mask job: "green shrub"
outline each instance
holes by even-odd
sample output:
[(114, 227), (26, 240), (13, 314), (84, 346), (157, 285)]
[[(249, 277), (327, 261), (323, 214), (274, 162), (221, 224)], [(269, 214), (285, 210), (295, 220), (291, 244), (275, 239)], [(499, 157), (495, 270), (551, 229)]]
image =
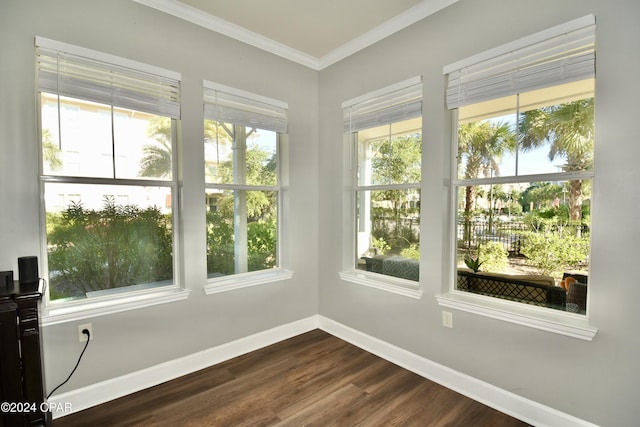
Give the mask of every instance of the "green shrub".
[(168, 280), (173, 277), (171, 216), (163, 214), (155, 207), (145, 208), (129, 205), (118, 205), (110, 198), (106, 198), (104, 206), (101, 210), (86, 209), (80, 204), (73, 204), (60, 214), (47, 216), (48, 243), (49, 247), (48, 259), (52, 299), (74, 297), (83, 297), (87, 292)]
[(390, 250), (391, 250), (391, 246), (386, 242), (384, 238), (373, 238), (372, 246), (373, 246), (375, 252), (379, 254), (384, 254)]
[(521, 253), (527, 257), (527, 263), (537, 269), (540, 274), (549, 275), (559, 278), (564, 270), (577, 268), (586, 261), (589, 251), (589, 242), (588, 238), (582, 237), (577, 237), (568, 233), (560, 234), (546, 231), (548, 232), (524, 232), (522, 242)]
[(400, 255), (406, 258), (410, 258), (412, 259), (419, 260), (420, 257), (419, 246), (415, 244), (411, 244), (409, 248), (406, 248), (401, 251)]
[[(237, 273), (235, 263), (235, 242), (233, 216), (224, 214), (219, 211), (212, 211), (207, 213), (207, 273), (221, 273), (225, 275)], [(247, 264), (248, 271), (255, 271), (272, 268), (276, 265), (277, 224), (275, 218), (247, 222)]]
[(478, 258), (482, 261), (483, 271), (492, 272), (500, 272), (504, 271), (508, 264), (508, 252), (500, 242), (489, 241), (481, 245), (478, 250)]
[(251, 222), (247, 224), (248, 232), (247, 231), (248, 249), (248, 267), (249, 271), (258, 271), (275, 267), (276, 263), (277, 224), (274, 218), (269, 220), (260, 220)]
[(234, 256), (235, 258), (234, 243), (234, 237), (233, 218), (229, 215), (225, 215), (220, 211), (211, 211), (207, 213), (207, 273), (233, 274), (235, 271)]

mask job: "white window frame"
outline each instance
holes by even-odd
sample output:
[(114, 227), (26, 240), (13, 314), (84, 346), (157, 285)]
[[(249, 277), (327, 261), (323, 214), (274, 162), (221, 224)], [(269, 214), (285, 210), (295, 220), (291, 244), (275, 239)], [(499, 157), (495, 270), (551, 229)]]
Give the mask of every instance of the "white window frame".
[[(46, 289), (43, 298), (44, 305), (41, 322), (43, 326), (68, 322), (109, 314), (187, 299), (190, 291), (181, 286), (178, 279), (182, 276), (179, 271), (181, 250), (178, 238), (179, 234), (180, 214), (178, 207), (175, 203), (172, 212), (173, 244), (173, 283), (158, 289), (138, 289), (106, 296), (94, 297), (88, 299), (62, 302), (51, 301)], [(97, 51), (37, 36), (35, 42), (36, 48), (62, 55), (67, 54), (93, 62), (103, 63), (107, 67), (111, 67), (151, 76), (159, 81), (180, 82), (180, 74), (157, 67)], [(41, 263), (44, 268), (44, 272), (48, 274), (48, 263), (44, 192), (45, 184), (63, 182), (79, 184), (106, 184), (169, 187), (174, 200), (179, 200), (179, 189), (177, 177), (177, 160), (174, 154), (172, 181), (161, 180), (115, 179), (106, 178), (70, 177), (51, 175), (43, 175), (41, 158), (39, 162), (41, 221)], [(171, 92), (168, 98), (150, 106), (146, 106), (148, 98), (128, 104), (124, 99), (110, 104), (147, 112), (151, 109), (156, 114), (161, 114), (172, 117), (173, 127), (172, 147), (173, 153), (177, 153), (177, 128), (176, 123), (180, 113), (179, 87), (167, 90)], [(46, 87), (55, 77), (55, 68), (50, 68), (46, 71), (40, 71), (41, 82), (37, 89), (37, 105), (40, 106), (40, 90), (48, 91)], [(73, 87), (73, 80), (68, 87), (71, 97), (92, 101), (97, 101), (93, 96), (78, 87)], [(38, 130), (42, 133), (40, 117), (38, 112)], [(98, 91), (103, 89), (93, 86), (89, 91)], [(41, 65), (42, 70), (49, 65)], [(43, 153), (40, 146), (39, 153)]]
[[(439, 305), (446, 308), (459, 310), (528, 327), (589, 341), (597, 334), (597, 328), (590, 323), (588, 316), (489, 297), (456, 290), (455, 286), (457, 223), (456, 191), (459, 185), (452, 185), (458, 181), (456, 158), (457, 152), (458, 110), (454, 109), (452, 124), (451, 170), (449, 232), (449, 263), (447, 284), (442, 293), (435, 296)], [(581, 34), (595, 31), (595, 19), (593, 15), (589, 15), (498, 47), (450, 65), (443, 69), (444, 74), (458, 78), (465, 74), (460, 71), (467, 67), (473, 71), (476, 64), (489, 63), (495, 58), (505, 58), (513, 52), (528, 52), (531, 47), (536, 51), (536, 45), (545, 43), (554, 44), (553, 40), (564, 37), (567, 33)], [(562, 173), (539, 176), (512, 176), (496, 179), (492, 183), (549, 180), (563, 180), (580, 177), (594, 179), (594, 173), (590, 172), (571, 174)], [(448, 93), (449, 108), (455, 108), (464, 103), (471, 104), (496, 97), (492, 90), (488, 90), (477, 98), (467, 97), (464, 91), (453, 87), (450, 81)], [(587, 58), (591, 63), (591, 70), (582, 68), (582, 60), (577, 60), (576, 72), (565, 80), (558, 78), (557, 84), (584, 79), (594, 75), (595, 56), (592, 52), (591, 58)], [(540, 81), (533, 86), (521, 88), (511, 87), (511, 95), (539, 88)], [(546, 86), (554, 85), (547, 82)], [(520, 76), (514, 75), (515, 80)]]
[[(343, 202), (345, 207), (343, 211), (343, 246), (342, 269), (338, 275), (343, 281), (421, 300), (423, 293), (420, 282), (357, 269), (354, 264), (356, 252), (356, 203), (357, 193), (361, 191), (371, 191), (383, 188), (387, 189), (422, 188), (422, 182), (417, 185), (359, 186), (356, 179), (357, 171), (357, 157), (356, 144), (353, 132), (345, 116), (345, 130), (343, 148), (344, 170), (344, 191)], [(393, 102), (400, 98), (403, 91), (410, 93), (414, 92), (417, 85), (422, 92), (422, 76), (417, 76), (342, 102), (342, 109), (346, 112), (353, 107), (358, 107), (362, 109), (359, 118), (364, 124), (361, 129), (392, 123), (391, 124), (405, 120), (403, 108), (397, 110), (390, 106), (386, 116), (394, 116), (391, 122), (386, 118), (379, 122), (374, 111), (390, 99), (396, 98)], [(410, 102), (412, 108), (420, 108), (419, 117), (422, 118), (422, 94), (417, 107), (415, 100)], [(367, 114), (371, 108), (374, 114)]]
[(204, 292), (208, 295), (290, 279), (294, 276), (292, 271), (283, 267), (287, 262), (286, 244), (288, 240), (285, 228), (286, 220), (285, 202), (287, 177), (286, 154), (288, 143), (288, 120), (287, 115), (288, 103), (214, 82), (203, 81), (205, 119), (227, 122), (237, 125), (245, 125), (276, 132), (277, 156), (277, 183), (276, 187), (249, 185), (204, 183), (206, 189), (221, 189), (255, 191), (274, 191), (278, 193), (277, 211), (277, 240), (276, 257), (278, 266), (271, 269), (231, 274), (207, 279), (207, 283), (203, 286)]

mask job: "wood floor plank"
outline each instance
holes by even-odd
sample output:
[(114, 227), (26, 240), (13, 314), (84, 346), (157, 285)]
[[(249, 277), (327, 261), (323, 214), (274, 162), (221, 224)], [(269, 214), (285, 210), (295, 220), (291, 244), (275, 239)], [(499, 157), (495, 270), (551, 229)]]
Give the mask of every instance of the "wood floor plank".
[(303, 375), (291, 379), (296, 386), (295, 393), (282, 396), (271, 403), (271, 407), (283, 418), (289, 418), (293, 413), (300, 412), (313, 405), (318, 401), (351, 383), (353, 375), (366, 367), (371, 355), (363, 352), (354, 352), (350, 357), (326, 358), (311, 364)]
[(89, 409), (54, 420), (54, 427), (99, 426), (320, 426), (421, 426), (522, 427), (526, 424), (441, 386), (322, 331), (315, 330), (171, 381)]
[[(379, 387), (369, 393), (366, 401), (358, 402), (350, 407), (348, 411), (338, 414), (336, 419), (339, 421), (339, 425), (349, 426), (364, 425), (382, 425), (380, 420), (389, 418), (391, 413), (404, 411), (405, 401), (409, 399), (415, 394), (416, 390), (426, 385), (423, 379), (416, 375), (406, 370), (402, 370), (384, 380), (379, 383)], [(430, 383), (429, 387), (436, 384)]]
[[(286, 380), (285, 374), (290, 366), (289, 358), (284, 358), (248, 375), (239, 376), (219, 387), (212, 388), (192, 397), (165, 408), (162, 415), (163, 420), (181, 413), (185, 418), (176, 421), (185, 422), (188, 418), (207, 421), (207, 425), (226, 425), (229, 420), (241, 423), (248, 423), (248, 420), (256, 417), (255, 411), (263, 412), (269, 402), (281, 394), (291, 392), (292, 388)], [(273, 418), (270, 414), (268, 418)]]
[(336, 414), (342, 413), (346, 411), (355, 403), (366, 398), (366, 393), (358, 387), (352, 384), (347, 384), (318, 399), (311, 405), (306, 405), (303, 409), (293, 412), (286, 416), (281, 415), (282, 421), (278, 426), (331, 426), (336, 425)]

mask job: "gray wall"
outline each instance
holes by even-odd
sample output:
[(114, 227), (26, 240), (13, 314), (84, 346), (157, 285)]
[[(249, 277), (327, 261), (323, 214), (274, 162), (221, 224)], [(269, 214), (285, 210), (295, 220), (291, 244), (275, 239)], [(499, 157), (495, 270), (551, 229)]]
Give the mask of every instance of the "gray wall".
[[(320, 191), (320, 249), (325, 265), (320, 271), (320, 311), (323, 315), (456, 370), (561, 411), (606, 427), (637, 425), (640, 338), (634, 326), (640, 324), (640, 288), (633, 277), (640, 231), (637, 220), (639, 203), (637, 160), (640, 154), (637, 131), (640, 59), (637, 43), (640, 38), (640, 1), (554, 0), (523, 1), (503, 0), (464, 0), (320, 72), (320, 132), (322, 181)], [(479, 52), (591, 13), (597, 17), (596, 161), (597, 176), (593, 191), (592, 269), (590, 282), (591, 322), (600, 329), (591, 343), (453, 310), (454, 329), (441, 327), (441, 310), (434, 297), (449, 285), (445, 266), (448, 206), (446, 195), (450, 147), (451, 117), (445, 108), (443, 66)], [(424, 291), (421, 301), (340, 281), (335, 272), (341, 267), (342, 215), (336, 207), (342, 203), (342, 182), (340, 102), (416, 75), (424, 76), (424, 135), (421, 285)]]
[[(634, 184), (639, 181), (637, 130), (640, 58), (636, 44), (640, 37), (640, 3), (635, 0), (536, 0), (464, 0), (318, 73), (127, 0), (97, 1), (75, 0), (40, 1), (4, 0), (0, 8), (0, 200), (0, 268), (17, 270), (16, 257), (40, 253), (33, 42), (36, 35), (99, 50), (183, 73), (182, 153), (184, 164), (184, 284), (193, 291), (186, 301), (90, 319), (96, 338), (72, 381), (60, 391), (68, 391), (161, 363), (318, 313), (461, 372), (556, 409), (603, 426), (633, 426), (640, 414), (636, 401), (640, 336), (634, 326), (640, 323), (640, 290), (633, 271), (640, 231), (636, 219), (640, 196)], [(451, 62), (589, 13), (597, 15), (597, 114), (596, 181), (594, 191), (590, 320), (600, 329), (592, 343), (454, 311), (454, 329), (441, 327), (441, 309), (433, 297), (447, 287), (445, 260), (448, 221), (446, 180), (450, 139), (450, 113), (444, 108), (442, 67)], [(289, 221), (291, 258), (287, 266), (296, 272), (292, 280), (208, 296), (201, 291), (205, 276), (203, 186), (202, 156), (201, 85), (203, 78), (289, 102), (290, 112), (290, 156)], [(340, 281), (337, 273), (341, 268), (343, 191), (341, 101), (416, 75), (424, 78), (424, 170), (422, 227), (422, 300), (416, 300)], [(47, 382), (51, 387), (65, 378), (82, 347), (77, 341), (77, 323), (45, 327), (43, 332)]]
[[(66, 378), (82, 349), (77, 337), (77, 324), (92, 322), (95, 339), (83, 359), (82, 366), (60, 393), (132, 372), (317, 314), (318, 310), (317, 237), (318, 193), (317, 162), (307, 161), (318, 157), (318, 73), (129, 0), (101, 1), (70, 0), (42, 1), (3, 0), (0, 6), (0, 77), (1, 84), (0, 147), (0, 224), (2, 239), (0, 247), (0, 269), (17, 271), (17, 256), (40, 254), (34, 52), (34, 39), (36, 35), (136, 60), (182, 73), (183, 85), (182, 134), (184, 218), (184, 273), (186, 287), (192, 290), (188, 300), (48, 327), (43, 330), (46, 379), (49, 390)], [(291, 254), (286, 267), (294, 271), (294, 279), (207, 296), (202, 289), (206, 279), (205, 246), (204, 171), (203, 162), (202, 85), (203, 78), (290, 103), (290, 185), (287, 191), (290, 239), (286, 243)]]

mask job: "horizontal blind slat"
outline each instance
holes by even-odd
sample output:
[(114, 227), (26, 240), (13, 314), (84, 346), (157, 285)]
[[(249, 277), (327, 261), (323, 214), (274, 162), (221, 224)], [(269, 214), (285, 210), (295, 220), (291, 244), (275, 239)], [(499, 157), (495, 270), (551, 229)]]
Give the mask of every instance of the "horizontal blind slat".
[(450, 109), (479, 102), (551, 86), (595, 77), (595, 25), (591, 24), (571, 31), (551, 34), (545, 39), (532, 44), (526, 44), (519, 48), (449, 71), (446, 93), (447, 104)]
[(204, 114), (206, 119), (258, 128), (283, 133), (288, 133), (288, 114), (287, 109), (279, 105), (272, 104), (256, 99), (252, 99), (247, 96), (241, 96), (233, 94), (221, 90), (204, 87)]
[(343, 110), (344, 128), (345, 132), (355, 132), (364, 129), (375, 127), (421, 116), (422, 112), (422, 82), (398, 89), (396, 88), (387, 93), (376, 91), (375, 95), (368, 99), (365, 97), (359, 97), (360, 102), (350, 105), (344, 106)]
[(180, 81), (171, 78), (75, 55), (71, 53), (37, 47), (38, 82), (40, 90), (57, 94), (144, 112), (180, 119)]

